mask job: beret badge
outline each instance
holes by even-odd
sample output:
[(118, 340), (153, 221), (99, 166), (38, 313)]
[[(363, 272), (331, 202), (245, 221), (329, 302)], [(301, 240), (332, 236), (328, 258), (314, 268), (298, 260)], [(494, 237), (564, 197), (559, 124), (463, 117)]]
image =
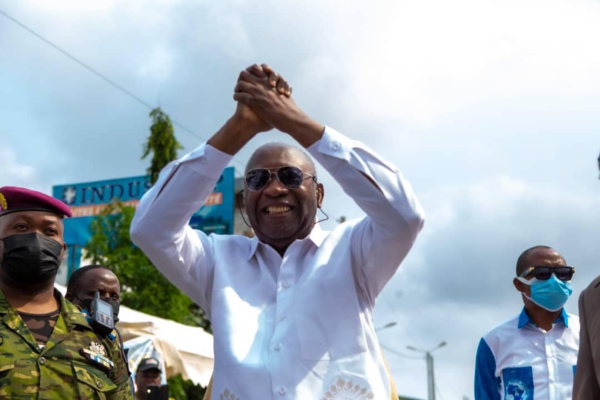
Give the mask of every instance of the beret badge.
[(2, 193), (0, 193), (0, 210), (6, 210), (8, 209), (8, 205), (6, 199)]

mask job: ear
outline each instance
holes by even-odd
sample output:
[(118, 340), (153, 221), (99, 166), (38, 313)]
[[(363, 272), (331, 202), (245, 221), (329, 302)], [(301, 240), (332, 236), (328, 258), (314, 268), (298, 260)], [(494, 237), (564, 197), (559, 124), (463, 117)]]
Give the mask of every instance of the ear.
[(526, 293), (526, 285), (519, 280), (515, 277), (513, 280), (513, 284), (517, 291), (521, 292), (522, 293)]
[(60, 255), (60, 257), (61, 263), (64, 259), (66, 253), (67, 255), (67, 247), (66, 243), (63, 242), (63, 249)]
[(234, 196), (235, 200), (235, 204), (240, 207), (244, 205), (245, 205), (245, 193), (243, 189), (242, 189), (237, 192), (236, 191)]
[(316, 190), (317, 200), (317, 207), (320, 208), (321, 208), (324, 197), (324, 186), (320, 183), (318, 183), (317, 186)]

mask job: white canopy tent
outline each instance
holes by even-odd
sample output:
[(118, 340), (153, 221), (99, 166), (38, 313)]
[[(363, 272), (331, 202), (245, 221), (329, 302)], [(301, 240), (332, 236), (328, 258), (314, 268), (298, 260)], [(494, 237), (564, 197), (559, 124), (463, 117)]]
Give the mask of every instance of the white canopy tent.
[[(168, 377), (181, 373), (184, 379), (191, 379), (194, 383), (207, 386), (212, 374), (214, 364), (213, 337), (201, 328), (184, 325), (173, 321), (157, 317), (122, 306), (119, 312), (119, 320), (117, 327), (122, 336), (123, 342), (140, 337), (146, 337), (150, 339), (157, 352), (162, 356)], [(130, 361), (130, 368), (134, 372), (139, 360), (131, 360)], [(56, 286), (63, 294), (67, 291), (65, 287), (57, 284)]]

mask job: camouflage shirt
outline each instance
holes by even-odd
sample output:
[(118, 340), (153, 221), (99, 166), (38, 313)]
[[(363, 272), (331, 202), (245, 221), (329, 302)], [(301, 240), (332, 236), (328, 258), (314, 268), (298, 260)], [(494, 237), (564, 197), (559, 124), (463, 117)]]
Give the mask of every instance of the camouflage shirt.
[(55, 289), (55, 296), (59, 301), (61, 310), (51, 335), (43, 348), (39, 347), (32, 334), (16, 311), (8, 303), (4, 294), (0, 290), (0, 399), (110, 399), (119, 400), (132, 398), (128, 371), (117, 341), (97, 335), (92, 329), (78, 308), (67, 300)]

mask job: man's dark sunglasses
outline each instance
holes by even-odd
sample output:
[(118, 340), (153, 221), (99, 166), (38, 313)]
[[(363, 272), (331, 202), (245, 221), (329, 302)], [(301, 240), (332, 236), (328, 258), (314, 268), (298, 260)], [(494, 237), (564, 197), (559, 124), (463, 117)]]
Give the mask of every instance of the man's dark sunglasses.
[(258, 191), (266, 187), (272, 179), (272, 175), (274, 174), (279, 182), (289, 189), (296, 189), (300, 187), (304, 179), (312, 178), (316, 183), (316, 177), (302, 172), (299, 168), (291, 166), (284, 166), (273, 170), (262, 168), (253, 169), (247, 172), (245, 178), (245, 186), (251, 191)]
[(536, 279), (541, 280), (549, 280), (553, 272), (557, 278), (562, 281), (570, 281), (575, 271), (575, 268), (570, 266), (559, 266), (555, 267), (545, 266), (532, 266), (523, 271), (520, 277), (524, 277), (528, 276), (532, 274)]

